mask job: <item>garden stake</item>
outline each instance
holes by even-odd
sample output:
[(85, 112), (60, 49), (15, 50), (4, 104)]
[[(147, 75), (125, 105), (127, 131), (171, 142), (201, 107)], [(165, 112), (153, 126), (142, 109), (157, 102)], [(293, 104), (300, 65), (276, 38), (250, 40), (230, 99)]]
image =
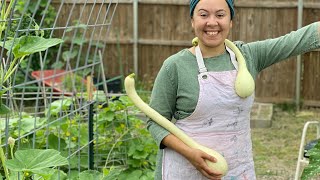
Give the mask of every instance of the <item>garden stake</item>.
[(89, 108), (89, 115), (88, 122), (89, 144), (89, 148), (88, 152), (89, 154), (88, 158), (89, 166), (89, 170), (93, 170), (94, 168), (94, 147), (93, 138), (94, 140), (93, 133), (94, 135), (93, 128), (94, 124), (93, 122), (94, 112), (93, 114), (94, 102), (92, 101), (87, 102), (90, 103)]

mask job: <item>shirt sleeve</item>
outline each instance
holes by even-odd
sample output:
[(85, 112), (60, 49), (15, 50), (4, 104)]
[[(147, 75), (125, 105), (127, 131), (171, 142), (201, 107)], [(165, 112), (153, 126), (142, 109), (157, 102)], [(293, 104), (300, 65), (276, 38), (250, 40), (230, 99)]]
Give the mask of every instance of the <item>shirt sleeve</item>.
[[(176, 94), (176, 89), (173, 83), (174, 82), (173, 80), (167, 64), (165, 62), (164, 64), (161, 68), (155, 80), (151, 96), (150, 104), (149, 104), (151, 108), (152, 108), (167, 119), (168, 119), (168, 121), (172, 119), (173, 114), (175, 110)], [(157, 144), (161, 149), (165, 147), (161, 142), (162, 142), (163, 138), (170, 134), (168, 131), (150, 119), (147, 122), (147, 127)]]
[(275, 63), (288, 58), (294, 56), (301, 54), (320, 48), (320, 27), (319, 22), (315, 22), (302, 28), (277, 38), (260, 41), (244, 44), (242, 48), (249, 53), (256, 69), (259, 72)]

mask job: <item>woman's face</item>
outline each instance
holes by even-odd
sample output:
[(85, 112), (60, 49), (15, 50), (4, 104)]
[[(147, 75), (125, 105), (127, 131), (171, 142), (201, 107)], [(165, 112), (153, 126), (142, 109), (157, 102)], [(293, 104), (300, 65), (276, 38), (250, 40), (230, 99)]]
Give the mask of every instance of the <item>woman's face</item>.
[(196, 6), (194, 12), (191, 22), (194, 29), (195, 34), (199, 39), (199, 43), (209, 48), (215, 48), (224, 46), (224, 40), (228, 37), (231, 27), (232, 29), (232, 24), (230, 10), (226, 1), (224, 0), (200, 0)]

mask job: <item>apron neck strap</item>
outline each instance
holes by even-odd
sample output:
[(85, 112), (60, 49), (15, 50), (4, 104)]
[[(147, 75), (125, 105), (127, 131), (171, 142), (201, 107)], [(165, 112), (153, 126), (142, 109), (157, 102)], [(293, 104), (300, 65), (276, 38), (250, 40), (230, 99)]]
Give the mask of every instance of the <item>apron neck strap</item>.
[(197, 63), (198, 63), (199, 71), (200, 74), (206, 72), (207, 72), (207, 68), (205, 66), (202, 54), (199, 46), (196, 46), (195, 48)]
[[(196, 57), (199, 70), (199, 72), (200, 74), (208, 71), (206, 67), (205, 66), (202, 54), (199, 46), (196, 46), (195, 49)], [(237, 71), (238, 69), (238, 64), (236, 60), (236, 56), (234, 52), (228, 47), (226, 45), (226, 49), (227, 51), (230, 55), (231, 61), (234, 66)]]
[(230, 56), (231, 60), (231, 61), (233, 64), (236, 70), (238, 70), (238, 64), (236, 60), (236, 56), (234, 52), (228, 47), (226, 45), (226, 49)]

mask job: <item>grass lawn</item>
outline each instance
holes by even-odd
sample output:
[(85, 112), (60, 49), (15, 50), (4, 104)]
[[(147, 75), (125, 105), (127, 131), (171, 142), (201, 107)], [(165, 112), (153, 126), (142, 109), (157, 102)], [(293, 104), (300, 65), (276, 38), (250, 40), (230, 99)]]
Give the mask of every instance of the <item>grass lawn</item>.
[[(304, 124), (308, 121), (316, 120), (320, 121), (320, 109), (304, 110), (296, 114), (291, 108), (285, 108), (279, 105), (274, 107), (274, 111), (272, 119), (272, 128), (256, 128), (252, 129), (252, 136), (254, 156), (255, 166), (257, 177), (258, 180), (290, 180), (294, 179), (295, 172), (301, 139), (302, 132)], [(311, 126), (308, 130), (308, 136), (306, 140), (309, 141), (316, 138), (316, 126)]]

